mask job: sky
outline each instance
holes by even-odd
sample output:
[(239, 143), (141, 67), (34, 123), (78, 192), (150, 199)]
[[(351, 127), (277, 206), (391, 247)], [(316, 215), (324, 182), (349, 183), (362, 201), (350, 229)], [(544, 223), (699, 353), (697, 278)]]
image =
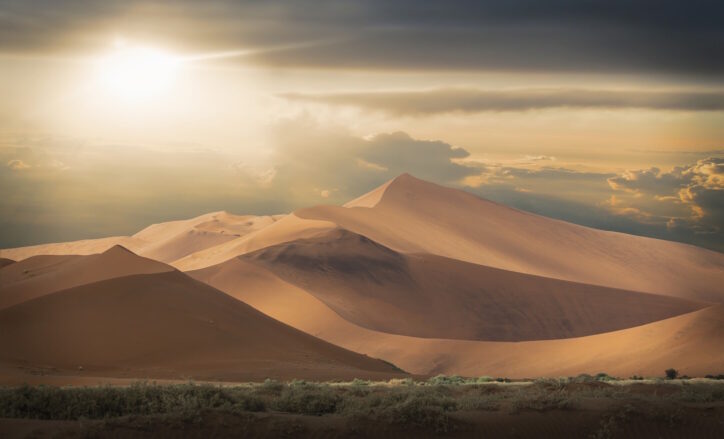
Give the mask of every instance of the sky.
[(532, 212), (598, 228), (684, 242), (724, 252), (724, 5), (716, 1), (526, 0), (470, 1), (293, 0), (279, 1), (168, 1), (0, 0), (0, 248), (133, 233), (150, 224), (220, 210), (241, 214), (285, 213), (309, 205), (345, 203), (403, 172)]

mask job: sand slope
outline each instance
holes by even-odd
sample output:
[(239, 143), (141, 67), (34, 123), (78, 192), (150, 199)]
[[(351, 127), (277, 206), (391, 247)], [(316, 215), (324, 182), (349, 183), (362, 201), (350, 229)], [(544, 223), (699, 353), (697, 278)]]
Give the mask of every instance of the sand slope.
[(443, 187), (404, 174), (385, 185), (383, 193), (376, 190), (346, 207), (322, 206), (298, 210), (294, 214), (301, 218), (329, 221), (346, 229), (365, 236), (396, 251), (410, 253), (429, 253), (506, 270), (611, 287), (717, 302), (724, 302), (724, 254), (684, 244), (593, 229), (524, 212), (482, 199), (462, 191)]
[(152, 225), (133, 235), (133, 238), (150, 243), (139, 249), (139, 254), (151, 258), (169, 263), (195, 252), (222, 244), (263, 228), (275, 222), (277, 218), (270, 216), (255, 216), (247, 215), (243, 216), (233, 215), (226, 212), (215, 212), (187, 220), (175, 221)]
[(459, 374), (471, 376), (485, 375), (517, 377), (554, 376), (604, 372), (627, 377), (634, 374), (660, 376), (665, 368), (674, 367), (689, 375), (703, 375), (724, 369), (724, 309), (720, 305), (637, 327), (601, 334), (571, 339), (518, 342), (497, 342), (432, 339), (389, 334), (364, 328), (345, 320), (312, 294), (283, 280), (258, 264), (242, 259), (234, 259), (224, 264), (189, 273), (194, 277), (209, 283), (271, 316), (311, 334), (354, 351), (385, 359), (412, 373), (425, 374)]
[(42, 255), (87, 255), (101, 253), (117, 245), (122, 246), (132, 251), (136, 252), (146, 243), (128, 236), (117, 236), (104, 238), (83, 240), (59, 243), (42, 244), (38, 245), (7, 249), (0, 249), (0, 257), (13, 259), (19, 261), (35, 256)]
[(266, 377), (285, 378), (301, 377), (317, 379), (401, 376), (400, 372), (387, 363), (345, 350), (285, 325), (226, 295), (177, 271), (135, 275), (106, 280), (59, 291), (0, 310), (0, 362), (18, 365), (39, 365), (60, 370), (82, 370), (77, 373), (90, 375), (235, 380), (258, 380)]
[(0, 258), (0, 268), (2, 268), (6, 266), (14, 263), (15, 261), (11, 259), (4, 258)]
[(306, 220), (291, 214), (285, 216), (274, 223), (268, 226), (234, 240), (191, 254), (172, 263), (176, 268), (184, 271), (198, 269), (218, 264), (240, 255), (273, 245), (298, 239), (314, 237), (337, 228), (336, 224), (326, 221)]
[(34, 256), (0, 269), (0, 309), (8, 307), (52, 292), (102, 280), (137, 274), (160, 273), (174, 270), (173, 268), (159, 262), (150, 259), (139, 257), (123, 247), (117, 245), (100, 254), (83, 256), (75, 255), (68, 255), (64, 256), (56, 255)]
[(195, 252), (222, 244), (268, 226), (285, 215), (262, 216), (244, 215), (245, 216), (233, 215), (223, 211), (205, 214), (191, 219), (165, 222), (152, 225), (131, 236), (122, 236), (52, 244), (47, 244), (11, 249), (0, 249), (0, 256), (20, 260), (39, 255), (84, 255), (101, 253), (115, 245), (121, 245), (136, 253), (150, 258), (169, 263)]
[(365, 328), (389, 333), (422, 337), (506, 341), (567, 338), (595, 334), (644, 324), (700, 309), (706, 304), (664, 296), (633, 292), (540, 277), (491, 268), (433, 255), (420, 254), (402, 255), (352, 232), (337, 229), (317, 237), (270, 246), (242, 257), (262, 265), (286, 281), (304, 288), (346, 320)]

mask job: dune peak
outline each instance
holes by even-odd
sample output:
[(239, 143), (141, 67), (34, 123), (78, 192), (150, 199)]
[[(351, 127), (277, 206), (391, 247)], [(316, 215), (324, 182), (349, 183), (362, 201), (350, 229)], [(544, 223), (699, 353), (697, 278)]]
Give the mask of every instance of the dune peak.
[(120, 244), (115, 244), (102, 253), (102, 254), (106, 255), (117, 254), (128, 254), (136, 256), (138, 256), (137, 254), (130, 250), (126, 247)]

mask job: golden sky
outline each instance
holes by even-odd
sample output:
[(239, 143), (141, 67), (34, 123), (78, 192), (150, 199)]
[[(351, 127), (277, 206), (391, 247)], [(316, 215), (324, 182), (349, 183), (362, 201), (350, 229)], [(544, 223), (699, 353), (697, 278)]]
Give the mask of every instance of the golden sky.
[(224, 209), (236, 213), (280, 213), (311, 204), (342, 203), (403, 172), (462, 189), (520, 208), (596, 227), (683, 241), (722, 250), (724, 214), (724, 12), (713, 3), (688, 4), (685, 12), (675, 2), (593, 2), (587, 7), (573, 0), (472, 2), (295, 1), (267, 2), (6, 1), (0, 1), (0, 158), (0, 243), (2, 247), (130, 233), (150, 223)]

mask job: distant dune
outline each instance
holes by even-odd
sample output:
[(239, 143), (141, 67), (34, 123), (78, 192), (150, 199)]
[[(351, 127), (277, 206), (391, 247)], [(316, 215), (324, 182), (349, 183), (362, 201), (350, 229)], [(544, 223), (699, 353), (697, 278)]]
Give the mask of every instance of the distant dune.
[(0, 249), (0, 256), (20, 260), (39, 255), (87, 255), (101, 253), (116, 245), (120, 245), (140, 255), (164, 262), (169, 263), (195, 252), (233, 240), (274, 223), (285, 215), (263, 216), (244, 215), (244, 216), (233, 215), (226, 212), (214, 212), (190, 219), (154, 224), (131, 236), (124, 236), (76, 241), (64, 243), (45, 244), (13, 249)]
[(382, 358), (411, 373), (531, 377), (603, 372), (619, 375), (658, 375), (671, 366), (690, 376), (724, 372), (724, 254), (683, 244), (592, 229), (527, 213), (404, 174), (343, 206), (318, 206), (276, 216), (238, 216), (219, 211), (190, 219), (152, 225), (132, 236), (0, 250), (0, 256), (20, 262), (0, 261), (0, 371), (37, 368), (77, 375), (238, 380), (272, 377), (338, 378), (402, 376), (396, 368), (375, 358)]
[(336, 224), (327, 221), (307, 220), (302, 219), (293, 214), (285, 216), (269, 226), (226, 243), (191, 254), (172, 263), (176, 267), (184, 271), (202, 268), (218, 264), (240, 255), (280, 243), (305, 238), (314, 237), (337, 228)]

